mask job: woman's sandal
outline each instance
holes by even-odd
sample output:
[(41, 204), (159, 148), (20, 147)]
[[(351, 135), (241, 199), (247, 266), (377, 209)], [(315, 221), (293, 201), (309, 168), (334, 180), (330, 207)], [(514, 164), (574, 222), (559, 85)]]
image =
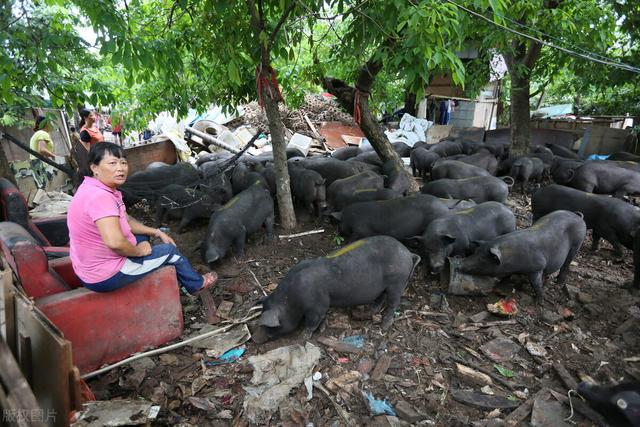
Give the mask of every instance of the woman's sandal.
[(196, 292), (200, 292), (212, 287), (217, 283), (218, 277), (217, 273), (213, 272), (210, 272), (203, 275), (203, 283), (202, 287)]

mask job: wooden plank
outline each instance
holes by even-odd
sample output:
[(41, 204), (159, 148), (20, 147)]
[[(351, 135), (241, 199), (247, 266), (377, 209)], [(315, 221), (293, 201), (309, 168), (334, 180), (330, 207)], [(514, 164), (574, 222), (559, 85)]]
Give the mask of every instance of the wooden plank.
[(549, 395), (550, 391), (548, 388), (544, 387), (535, 394), (528, 399), (517, 408), (508, 415), (504, 420), (504, 426), (516, 426), (521, 424), (527, 417), (531, 413), (533, 406), (534, 401), (537, 399), (545, 399)]
[(16, 341), (15, 307), (13, 291), (13, 274), (6, 261), (3, 256), (2, 263), (5, 268), (0, 273), (0, 285), (2, 289), (0, 293), (2, 300), (2, 306), (5, 314), (1, 320), (4, 324), (2, 330), (2, 334), (11, 352), (15, 356), (17, 354)]
[(22, 374), (7, 344), (2, 340), (0, 340), (0, 401), (3, 411), (2, 423), (9, 422), (13, 424), (15, 419), (15, 424), (20, 425), (43, 425), (44, 417), (44, 413), (39, 407), (35, 397), (27, 381)]
[(29, 299), (20, 292), (15, 290), (17, 332), (29, 342), (28, 348), (20, 348), (16, 359), (23, 363), (22, 369), (31, 373), (32, 378), (31, 387), (40, 407), (47, 415), (50, 425), (57, 426), (68, 426), (69, 412), (72, 408), (70, 395), (71, 385), (72, 360), (71, 343), (63, 337), (62, 333), (55, 327)]

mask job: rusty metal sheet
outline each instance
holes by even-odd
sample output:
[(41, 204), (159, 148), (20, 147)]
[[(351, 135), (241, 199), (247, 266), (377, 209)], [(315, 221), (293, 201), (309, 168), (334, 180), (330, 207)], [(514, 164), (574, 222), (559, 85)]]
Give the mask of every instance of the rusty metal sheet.
[(364, 137), (365, 135), (359, 127), (346, 125), (340, 122), (322, 122), (319, 131), (320, 135), (325, 138), (325, 143), (329, 148), (334, 150), (348, 146), (344, 140), (343, 141), (342, 135), (346, 135), (358, 137)]

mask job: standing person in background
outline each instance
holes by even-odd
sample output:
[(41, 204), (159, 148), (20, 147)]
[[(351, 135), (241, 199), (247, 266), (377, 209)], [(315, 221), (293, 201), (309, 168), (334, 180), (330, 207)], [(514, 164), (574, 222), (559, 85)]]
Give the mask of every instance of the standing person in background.
[[(42, 116), (37, 116), (35, 120), (34, 133), (30, 140), (30, 148), (49, 159), (54, 160), (56, 156), (54, 152), (54, 145), (49, 133), (51, 128), (49, 119)], [(46, 190), (46, 185), (53, 179), (53, 171), (52, 167), (46, 164), (31, 153), (30, 158), (31, 167), (34, 179), (38, 188)]]
[(450, 120), (450, 116), (453, 108), (453, 101), (448, 99), (446, 100), (442, 100), (440, 103), (440, 124), (445, 125), (449, 124)]
[(80, 111), (81, 122), (80, 125), (80, 140), (86, 144), (90, 147), (98, 143), (104, 142), (104, 138), (102, 134), (96, 125), (97, 117), (97, 113), (84, 109)]
[(122, 134), (123, 121), (123, 117), (118, 113), (114, 112), (109, 119), (109, 124), (111, 125), (112, 133), (114, 136), (114, 143), (115, 143), (121, 146), (123, 145)]

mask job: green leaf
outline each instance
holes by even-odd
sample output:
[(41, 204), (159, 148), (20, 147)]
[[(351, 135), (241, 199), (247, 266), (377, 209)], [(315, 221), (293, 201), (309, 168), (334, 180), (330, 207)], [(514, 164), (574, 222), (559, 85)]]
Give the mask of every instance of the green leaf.
[(232, 82), (240, 86), (241, 82), (238, 69), (236, 64), (235, 61), (229, 61), (227, 70), (228, 72), (229, 77)]
[(498, 373), (504, 377), (509, 378), (515, 377), (515, 373), (507, 368), (504, 367), (498, 364), (494, 364), (494, 368), (498, 371)]

